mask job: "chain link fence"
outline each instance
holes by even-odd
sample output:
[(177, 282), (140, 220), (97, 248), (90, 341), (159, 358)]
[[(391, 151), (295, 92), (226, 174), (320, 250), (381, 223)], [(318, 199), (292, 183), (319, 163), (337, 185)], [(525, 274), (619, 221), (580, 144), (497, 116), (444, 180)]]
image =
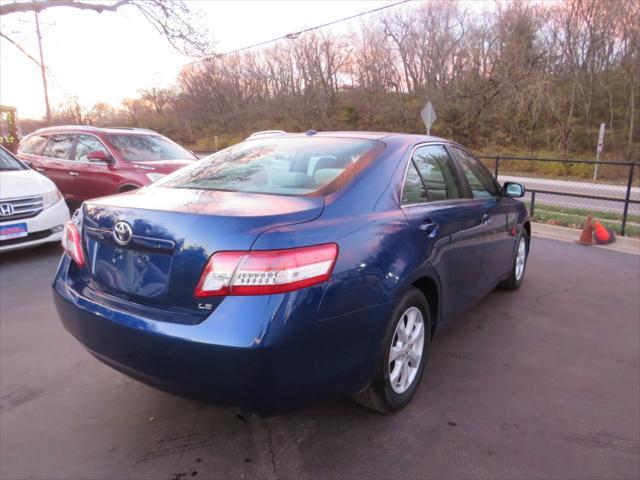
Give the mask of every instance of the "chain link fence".
[(500, 183), (512, 181), (524, 184), (526, 191), (525, 200), (529, 207), (531, 217), (537, 221), (564, 226), (581, 227), (587, 216), (591, 215), (621, 235), (640, 236), (640, 163), (621, 161), (596, 161), (504, 156), (482, 156), (481, 159), (494, 174)]

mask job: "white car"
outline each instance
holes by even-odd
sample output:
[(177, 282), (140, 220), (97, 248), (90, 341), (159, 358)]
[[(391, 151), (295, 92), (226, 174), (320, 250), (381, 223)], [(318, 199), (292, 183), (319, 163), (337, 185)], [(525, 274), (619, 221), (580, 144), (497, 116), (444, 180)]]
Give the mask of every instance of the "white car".
[(53, 182), (44, 176), (30, 169), (5, 149), (0, 146), (0, 252), (18, 249), (49, 242), (56, 242), (61, 240), (64, 225), (70, 219), (69, 210), (61, 194)]

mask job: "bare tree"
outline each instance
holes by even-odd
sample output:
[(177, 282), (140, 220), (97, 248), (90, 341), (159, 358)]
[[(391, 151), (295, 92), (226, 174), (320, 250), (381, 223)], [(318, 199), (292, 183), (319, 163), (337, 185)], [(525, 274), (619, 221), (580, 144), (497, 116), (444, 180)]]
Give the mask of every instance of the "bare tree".
[(479, 147), (543, 149), (557, 149), (563, 152), (592, 152), (600, 122), (608, 123), (607, 145), (634, 160), (640, 155), (638, 102), (640, 73), (640, 4), (635, 0), (566, 0), (552, 3), (513, 0), (479, 12), (452, 1), (416, 3), (381, 16), (365, 17), (350, 32), (310, 31), (259, 49), (232, 55), (216, 55), (183, 68), (173, 89), (144, 89), (139, 98), (127, 100), (116, 113), (93, 108), (81, 118), (92, 120), (100, 118), (128, 125), (150, 126), (185, 141), (213, 145), (210, 138), (221, 138), (221, 145), (240, 139), (252, 130), (278, 128), (296, 131), (310, 128), (395, 130), (424, 132), (419, 113), (427, 98), (434, 103), (439, 119), (433, 132)]
[(185, 0), (120, 0), (110, 3), (99, 3), (87, 1), (61, 0), (34, 0), (0, 4), (0, 16), (28, 12), (40, 12), (51, 9), (68, 8), (99, 13), (108, 12), (116, 12), (122, 9), (129, 8), (137, 10), (173, 47), (182, 52), (191, 55), (208, 55), (212, 47), (208, 32), (191, 10)]

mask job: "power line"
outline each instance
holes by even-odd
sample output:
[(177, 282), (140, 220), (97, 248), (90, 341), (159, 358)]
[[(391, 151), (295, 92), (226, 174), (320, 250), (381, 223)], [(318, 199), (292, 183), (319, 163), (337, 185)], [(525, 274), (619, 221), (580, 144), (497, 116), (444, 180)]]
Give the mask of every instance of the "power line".
[(285, 39), (292, 40), (296, 38), (300, 35), (311, 31), (321, 29), (332, 25), (377, 12), (410, 2), (411, 0), (403, 0), (394, 3), (339, 19), (323, 24), (311, 27), (275, 38), (257, 43), (219, 54), (211, 55), (188, 63), (183, 66), (187, 66), (195, 64), (214, 58), (223, 57), (262, 46)]
[(30, 60), (40, 67), (41, 67), (41, 63), (36, 59), (24, 48), (17, 42), (3, 33), (1, 31), (0, 34), (0, 38), (2, 38), (6, 40), (11, 44), (23, 54)]

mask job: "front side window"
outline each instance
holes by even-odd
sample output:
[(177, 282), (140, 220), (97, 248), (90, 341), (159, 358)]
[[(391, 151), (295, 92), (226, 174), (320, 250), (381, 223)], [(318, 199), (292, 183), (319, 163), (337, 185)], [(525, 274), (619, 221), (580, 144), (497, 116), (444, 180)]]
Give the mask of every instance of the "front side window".
[(166, 138), (159, 135), (149, 134), (126, 134), (110, 134), (106, 135), (106, 141), (117, 150), (125, 161), (130, 162), (142, 162), (168, 160), (194, 160), (193, 155), (183, 148)]
[(70, 156), (73, 144), (73, 135), (69, 134), (57, 134), (50, 137), (48, 142), (45, 147), (42, 155), (49, 158), (60, 159), (70, 159)]
[(403, 191), (402, 204), (421, 203), (428, 201), (435, 201), (457, 199), (461, 197), (454, 166), (444, 146), (440, 145), (428, 145), (419, 147), (415, 150), (408, 168)]
[[(317, 137), (303, 138), (279, 138), (250, 140), (216, 153), (156, 183), (157, 187), (167, 187), (293, 195), (307, 195), (315, 193), (331, 184), (334, 192), (352, 179), (368, 161), (385, 147), (380, 142), (362, 139)], [(321, 193), (329, 193), (326, 189)]]
[(79, 161), (90, 162), (91, 160), (87, 158), (87, 154), (94, 151), (101, 151), (105, 153), (108, 157), (110, 156), (109, 152), (102, 142), (96, 137), (92, 135), (78, 135), (77, 146), (76, 144), (75, 160)]
[(47, 142), (47, 137), (42, 136), (34, 134), (23, 140), (18, 150), (19, 153), (23, 154), (40, 155), (43, 145)]
[(458, 161), (470, 186), (473, 198), (487, 198), (500, 195), (491, 174), (473, 157), (464, 151), (452, 146), (451, 151)]

